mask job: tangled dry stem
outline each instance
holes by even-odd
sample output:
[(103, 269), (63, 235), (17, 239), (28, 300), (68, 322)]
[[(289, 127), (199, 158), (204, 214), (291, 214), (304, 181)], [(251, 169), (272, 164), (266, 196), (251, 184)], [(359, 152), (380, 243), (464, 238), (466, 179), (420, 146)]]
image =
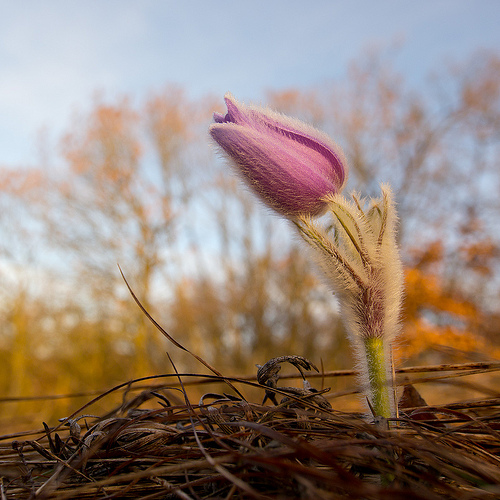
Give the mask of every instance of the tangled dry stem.
[[(305, 374), (315, 366), (303, 358), (283, 356), (260, 366), (257, 381), (176, 373), (165, 375), (166, 382), (136, 391), (140, 380), (107, 392), (124, 391), (123, 404), (101, 417), (87, 416), (90, 403), (56, 426), (21, 437), (2, 436), (0, 451), (1, 499), (90, 499), (131, 498), (255, 499), (274, 498), (326, 499), (347, 498), (372, 499), (495, 499), (500, 497), (500, 397), (428, 407), (407, 380), (401, 403), (400, 417), (394, 421), (370, 422), (359, 413), (344, 413), (335, 408), (335, 400), (312, 388), (308, 381), (314, 374)], [(500, 369), (499, 363), (433, 367), (441, 378)], [(280, 387), (278, 373), (283, 362), (292, 363), (300, 372), (304, 388)], [(221, 382), (221, 393), (205, 393), (196, 404), (190, 400), (185, 382)], [(240, 395), (246, 387), (260, 388), (265, 404), (248, 401)], [(228, 382), (241, 388), (239, 395), (224, 392)], [(435, 373), (419, 382), (436, 378)]]

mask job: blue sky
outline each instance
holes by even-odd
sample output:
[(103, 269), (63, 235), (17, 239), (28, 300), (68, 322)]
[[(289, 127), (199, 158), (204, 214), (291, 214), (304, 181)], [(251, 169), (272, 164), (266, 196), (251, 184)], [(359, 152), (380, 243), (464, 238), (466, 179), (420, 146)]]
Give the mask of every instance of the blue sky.
[(134, 0), (16, 0), (0, 0), (0, 165), (25, 165), (36, 160), (36, 142), (40, 130), (45, 129), (54, 141), (69, 123), (73, 112), (88, 109), (96, 92), (108, 97), (127, 94), (140, 100), (150, 90), (159, 90), (169, 83), (181, 84), (193, 98), (208, 92), (223, 95), (228, 89), (242, 100), (261, 100), (265, 89), (315, 85), (342, 76), (350, 62), (371, 47), (387, 48), (395, 44), (402, 44), (397, 59), (398, 69), (417, 86), (429, 72), (450, 61), (463, 61), (481, 47), (500, 50), (500, 0), (423, 0), (419, 2), (400, 0), (301, 0)]

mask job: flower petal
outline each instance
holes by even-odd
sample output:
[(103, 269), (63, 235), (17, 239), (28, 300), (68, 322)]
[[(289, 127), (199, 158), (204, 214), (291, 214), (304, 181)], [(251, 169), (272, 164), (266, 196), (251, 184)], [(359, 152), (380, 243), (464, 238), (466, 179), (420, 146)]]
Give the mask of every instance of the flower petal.
[(344, 186), (347, 175), (347, 163), (342, 151), (330, 138), (313, 127), (265, 108), (243, 105), (228, 92), (225, 96), (227, 114), (214, 113), (214, 123), (210, 128), (211, 135), (237, 165), (239, 172), (256, 193), (272, 208), (287, 216), (295, 216), (299, 214), (319, 215), (326, 207), (324, 196), (340, 192)]
[(265, 134), (273, 134), (290, 139), (318, 152), (329, 161), (320, 164), (324, 169), (323, 174), (334, 179), (338, 192), (343, 188), (347, 179), (347, 161), (340, 147), (336, 144), (325, 134), (311, 126), (271, 110), (252, 106), (246, 106), (236, 100), (232, 94), (226, 93), (225, 100), (228, 110), (225, 121), (250, 127), (260, 131)]
[(317, 153), (297, 143), (285, 139), (268, 136), (244, 126), (231, 124), (213, 124), (210, 128), (211, 135), (237, 165), (239, 173), (255, 192), (271, 207), (284, 215), (293, 216), (303, 213), (318, 215), (326, 209), (326, 203), (322, 198), (328, 194), (336, 191), (336, 187), (327, 176), (322, 175), (321, 169), (310, 168), (311, 163), (317, 165), (318, 161), (325, 160)]

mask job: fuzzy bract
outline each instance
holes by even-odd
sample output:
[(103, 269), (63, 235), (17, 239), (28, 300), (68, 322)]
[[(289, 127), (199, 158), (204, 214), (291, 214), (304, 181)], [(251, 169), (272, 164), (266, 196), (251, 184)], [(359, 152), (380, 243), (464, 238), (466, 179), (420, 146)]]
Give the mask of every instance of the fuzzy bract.
[(392, 416), (394, 406), (389, 394), (389, 388), (392, 375), (390, 357), (391, 347), (400, 330), (400, 315), (404, 283), (402, 266), (396, 239), (397, 216), (390, 187), (382, 185), (382, 198), (370, 200), (369, 206), (365, 208), (365, 201), (353, 193), (351, 202), (339, 194), (327, 198), (330, 213), (332, 217), (328, 232), (308, 217), (300, 217), (296, 223), (297, 227), (307, 243), (315, 250), (314, 255), (339, 301), (342, 316), (358, 365), (362, 387), (367, 388), (368, 398), (376, 414), (388, 418)]

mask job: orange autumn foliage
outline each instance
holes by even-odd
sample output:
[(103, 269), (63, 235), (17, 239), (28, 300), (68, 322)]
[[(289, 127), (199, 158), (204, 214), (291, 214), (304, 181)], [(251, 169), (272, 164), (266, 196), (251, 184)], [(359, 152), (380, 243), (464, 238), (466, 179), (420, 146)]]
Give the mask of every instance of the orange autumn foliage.
[[(437, 241), (419, 253), (419, 262), (405, 270), (406, 296), (403, 321), (404, 325), (400, 341), (396, 349), (396, 357), (402, 361), (411, 359), (412, 363), (455, 362), (475, 360), (476, 356), (493, 358), (500, 356), (500, 348), (494, 345), (480, 333), (483, 331), (483, 313), (475, 303), (467, 298), (458, 290), (447, 285), (440, 271), (444, 259), (442, 242)], [(460, 254), (464, 256), (464, 264), (469, 264), (474, 249), (479, 250), (489, 248), (488, 244), (478, 243), (473, 247), (468, 245)], [(483, 263), (477, 271), (483, 274), (487, 267)], [(478, 251), (477, 256), (481, 259), (482, 252)]]

